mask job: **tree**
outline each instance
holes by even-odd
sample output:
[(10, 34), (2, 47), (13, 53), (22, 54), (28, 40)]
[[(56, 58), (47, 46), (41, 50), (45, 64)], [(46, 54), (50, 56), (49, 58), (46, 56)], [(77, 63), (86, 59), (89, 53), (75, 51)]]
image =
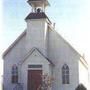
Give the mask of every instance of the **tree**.
[(39, 90), (49, 90), (49, 88), (50, 88), (52, 83), (53, 83), (54, 78), (48, 75), (49, 74), (43, 74), (45, 75), (41, 75), (42, 79), (42, 81), (41, 85), (38, 85), (40, 86), (36, 89)]
[(76, 88), (75, 90), (88, 90), (86, 88), (83, 84), (79, 84)]

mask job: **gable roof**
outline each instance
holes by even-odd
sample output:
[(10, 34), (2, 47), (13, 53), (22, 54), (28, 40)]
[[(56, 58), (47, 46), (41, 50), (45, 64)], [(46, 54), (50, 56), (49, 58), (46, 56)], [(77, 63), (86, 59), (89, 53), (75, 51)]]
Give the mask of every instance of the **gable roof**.
[(3, 58), (7, 55), (10, 50), (22, 39), (26, 34), (26, 29), (15, 41), (11, 44), (3, 54)]
[[(26, 30), (13, 42), (3, 54), (3, 59), (13, 47), (26, 35)], [(87, 60), (86, 62), (85, 58), (82, 57), (84, 56), (80, 56), (82, 55), (75, 49), (74, 49), (72, 45), (69, 44), (71, 43), (69, 43), (58, 33), (54, 30), (52, 30), (54, 28), (50, 27), (53, 32), (57, 34), (59, 37), (60, 38), (73, 50), (82, 58), (82, 62), (83, 60), (85, 64), (86, 63), (88, 66)], [(37, 48), (34, 49), (37, 49), (48, 61), (49, 59), (42, 54)]]
[[(77, 50), (66, 40), (55, 30), (53, 30), (53, 29), (50, 25), (49, 27), (53, 32), (57, 34), (57, 36), (63, 40), (68, 46), (80, 56), (80, 58), (82, 58), (82, 62), (83, 60), (85, 64), (88, 65), (87, 61), (85, 59), (78, 51), (79, 50)], [(81, 61), (81, 59), (79, 60)]]
[(41, 53), (39, 49), (34, 47), (34, 48), (31, 49), (24, 57), (23, 61), (21, 63), (22, 65), (24, 61), (36, 50), (37, 51), (49, 62), (50, 62), (50, 64), (54, 66), (54, 63), (42, 53)]

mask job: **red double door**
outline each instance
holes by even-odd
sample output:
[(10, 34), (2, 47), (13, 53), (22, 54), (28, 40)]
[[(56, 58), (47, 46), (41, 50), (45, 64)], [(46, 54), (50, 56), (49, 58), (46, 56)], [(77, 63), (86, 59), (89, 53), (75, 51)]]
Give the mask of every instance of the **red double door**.
[(42, 80), (41, 76), (42, 74), (42, 70), (28, 70), (28, 83), (27, 81), (28, 85), (27, 87), (28, 89), (26, 90), (37, 90), (37, 87), (38, 89), (40, 85)]

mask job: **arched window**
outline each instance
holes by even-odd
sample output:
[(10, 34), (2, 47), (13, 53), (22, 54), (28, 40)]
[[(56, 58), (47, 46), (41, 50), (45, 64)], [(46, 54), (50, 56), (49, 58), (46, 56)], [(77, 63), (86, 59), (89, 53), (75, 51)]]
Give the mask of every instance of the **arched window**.
[(13, 65), (12, 68), (12, 83), (18, 83), (18, 67), (15, 65)]
[(62, 68), (62, 83), (65, 84), (69, 84), (70, 83), (69, 76), (69, 68), (67, 64), (64, 64)]

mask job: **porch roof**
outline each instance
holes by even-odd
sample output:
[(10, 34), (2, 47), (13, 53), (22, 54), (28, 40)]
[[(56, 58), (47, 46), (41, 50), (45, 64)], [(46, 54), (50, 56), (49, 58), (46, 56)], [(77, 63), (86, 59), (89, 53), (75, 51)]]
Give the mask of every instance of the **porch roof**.
[(23, 61), (21, 63), (22, 65), (24, 61), (36, 50), (49, 62), (50, 62), (51, 65), (55, 66), (55, 64), (47, 57), (37, 48), (32, 48), (24, 57)]

